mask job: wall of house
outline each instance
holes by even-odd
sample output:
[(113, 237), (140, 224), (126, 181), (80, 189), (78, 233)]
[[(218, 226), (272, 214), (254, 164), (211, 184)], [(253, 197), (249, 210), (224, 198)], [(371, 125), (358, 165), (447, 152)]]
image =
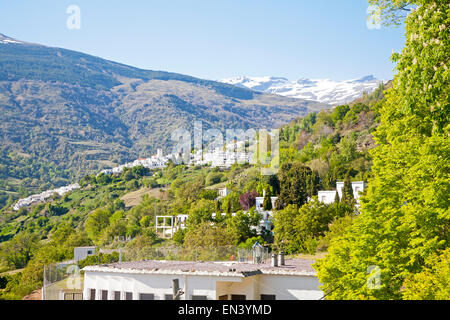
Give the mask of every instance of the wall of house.
[(108, 299), (113, 299), (114, 295), (114, 291), (121, 291), (121, 300), (125, 300), (125, 292), (133, 292), (133, 300), (139, 300), (139, 293), (149, 293), (155, 295), (155, 300), (165, 300), (165, 294), (172, 294), (172, 279), (179, 279), (180, 288), (186, 293), (181, 297), (181, 300), (189, 300), (195, 295), (207, 296), (208, 300), (216, 300), (216, 283), (219, 281), (242, 281), (241, 277), (194, 276), (192, 275), (174, 275), (152, 274), (135, 274), (104, 272), (98, 272), (86, 271), (84, 281), (84, 292), (83, 296), (85, 300), (90, 300), (90, 289), (96, 289), (96, 300), (101, 299), (101, 290), (108, 290)]
[(336, 191), (319, 191), (318, 194), (318, 200), (323, 203), (328, 204), (330, 204), (334, 202), (336, 194)]
[(265, 294), (276, 295), (276, 300), (317, 300), (323, 297), (323, 293), (319, 288), (319, 282), (316, 276), (299, 276), (277, 275), (259, 275), (260, 278), (258, 282), (258, 289), (256, 293), (256, 299), (260, 299), (260, 294)]

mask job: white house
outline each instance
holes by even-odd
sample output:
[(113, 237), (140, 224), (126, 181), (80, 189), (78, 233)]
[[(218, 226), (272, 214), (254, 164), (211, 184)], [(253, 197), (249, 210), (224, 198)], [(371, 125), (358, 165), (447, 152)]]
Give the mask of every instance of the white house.
[(153, 261), (121, 262), (97, 266), (88, 266), (84, 268), (84, 286), (83, 299), (88, 300), (172, 300), (173, 295), (172, 280), (178, 279), (180, 289), (184, 292), (181, 296), (180, 300), (317, 300), (323, 297), (323, 293), (319, 288), (319, 282), (311, 265), (314, 261), (299, 259), (285, 261), (285, 265), (277, 266), (266, 263), (261, 264), (251, 263), (225, 262), (164, 261)]
[(77, 261), (85, 259), (88, 256), (93, 255), (95, 254), (96, 246), (86, 246), (82, 247), (75, 247), (74, 250), (74, 260)]
[(218, 196), (219, 194), (218, 198), (221, 199), (219, 198), (223, 198), (225, 197), (231, 193), (231, 190), (225, 187), (226, 188), (219, 188), (218, 191)]
[[(318, 193), (318, 197), (319, 201), (324, 202), (322, 203), (329, 204), (334, 203), (335, 198), (336, 196), (336, 192), (338, 192), (340, 200), (342, 198), (343, 192), (344, 182), (340, 181), (336, 181), (336, 190), (326, 191), (319, 191)], [(358, 181), (354, 182), (351, 182), (352, 186), (353, 194), (356, 201), (357, 207), (360, 203), (360, 199), (359, 201), (362, 191), (363, 192), (366, 187), (366, 183), (363, 181)]]

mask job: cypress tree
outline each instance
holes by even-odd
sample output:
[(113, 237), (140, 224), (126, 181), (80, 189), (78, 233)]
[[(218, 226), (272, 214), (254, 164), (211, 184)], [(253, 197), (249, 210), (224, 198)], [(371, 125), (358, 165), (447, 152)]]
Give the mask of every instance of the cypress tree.
[(263, 208), (265, 211), (269, 211), (272, 210), (272, 203), (270, 195), (267, 189), (266, 191), (263, 203)]

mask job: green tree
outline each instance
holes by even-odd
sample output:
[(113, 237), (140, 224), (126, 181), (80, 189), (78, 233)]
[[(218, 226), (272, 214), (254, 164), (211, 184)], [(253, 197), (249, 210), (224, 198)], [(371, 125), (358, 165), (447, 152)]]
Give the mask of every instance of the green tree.
[(260, 219), (259, 213), (254, 210), (251, 210), (244, 214), (243, 211), (238, 211), (235, 216), (231, 217), (226, 220), (227, 227), (234, 232), (237, 236), (239, 242), (243, 242), (252, 237), (256, 236), (256, 227), (258, 226)]
[(284, 163), (281, 167), (279, 173), (279, 177), (281, 189), (280, 195), (277, 200), (277, 209), (282, 209), (289, 205), (296, 205), (299, 207), (307, 202), (308, 192), (311, 188), (309, 187), (308, 182), (312, 173), (311, 169), (297, 162), (292, 163)]
[(425, 263), (425, 267), (421, 272), (413, 274), (405, 280), (404, 290), (402, 292), (403, 298), (410, 300), (449, 300), (450, 296), (450, 248), (448, 248), (439, 254), (435, 254), (427, 258)]
[[(316, 265), (318, 276), (329, 299), (401, 299), (405, 280), (426, 270), (426, 261), (439, 252), (448, 248), (450, 217), (448, 196), (450, 192), (449, 167), (450, 162), (449, 123), (448, 113), (450, 93), (448, 55), (450, 44), (449, 11), (448, 2), (428, 1), (415, 1), (419, 6), (406, 19), (406, 46), (401, 54), (394, 54), (398, 72), (394, 79), (393, 87), (386, 93), (386, 101), (379, 109), (381, 123), (374, 134), (377, 144), (371, 153), (373, 157), (372, 177), (366, 195), (362, 200), (361, 215), (355, 219), (348, 231), (336, 241), (331, 241), (328, 255)], [(376, 265), (380, 271), (380, 286), (375, 289), (367, 284), (369, 277), (367, 269)], [(389, 1), (391, 5), (401, 1)]]
[(202, 222), (195, 228), (188, 228), (188, 229), (185, 235), (184, 245), (187, 247), (217, 247), (233, 245), (237, 243), (238, 239), (238, 235), (228, 228), (227, 228), (222, 225), (217, 225), (213, 223), (209, 222)]
[(342, 197), (341, 202), (350, 205), (354, 205), (355, 201), (353, 193), (353, 190), (349, 174), (347, 173), (344, 180), (344, 184), (342, 192)]
[(9, 241), (2, 244), (1, 249), (1, 254), (10, 266), (12, 266), (17, 269), (18, 268), (23, 268), (28, 262), (32, 258), (33, 254), (38, 248), (38, 243), (37, 243), (39, 239), (37, 235), (25, 232), (21, 232), (16, 235)]
[(265, 196), (263, 202), (263, 210), (268, 211), (272, 210), (272, 201), (270, 195), (271, 194), (267, 191), (266, 190)]
[(200, 199), (199, 201), (192, 203), (191, 207), (189, 211), (189, 217), (187, 221), (188, 226), (192, 226), (194, 227), (199, 224), (206, 221), (213, 221), (212, 214), (215, 210), (216, 206), (216, 202), (212, 200)]
[(85, 229), (90, 239), (95, 242), (98, 241), (99, 236), (104, 229), (109, 226), (109, 219), (111, 214), (108, 210), (102, 209), (97, 209), (91, 213), (88, 217), (85, 223)]

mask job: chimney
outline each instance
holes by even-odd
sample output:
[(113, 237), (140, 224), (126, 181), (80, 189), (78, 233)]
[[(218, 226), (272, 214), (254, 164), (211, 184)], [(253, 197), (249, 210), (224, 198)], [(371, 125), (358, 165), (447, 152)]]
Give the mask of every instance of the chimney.
[(273, 267), (277, 267), (278, 265), (277, 256), (276, 254), (272, 254), (271, 265)]
[(278, 262), (279, 266), (283, 266), (285, 265), (285, 261), (284, 252), (282, 251), (280, 251), (278, 257)]

